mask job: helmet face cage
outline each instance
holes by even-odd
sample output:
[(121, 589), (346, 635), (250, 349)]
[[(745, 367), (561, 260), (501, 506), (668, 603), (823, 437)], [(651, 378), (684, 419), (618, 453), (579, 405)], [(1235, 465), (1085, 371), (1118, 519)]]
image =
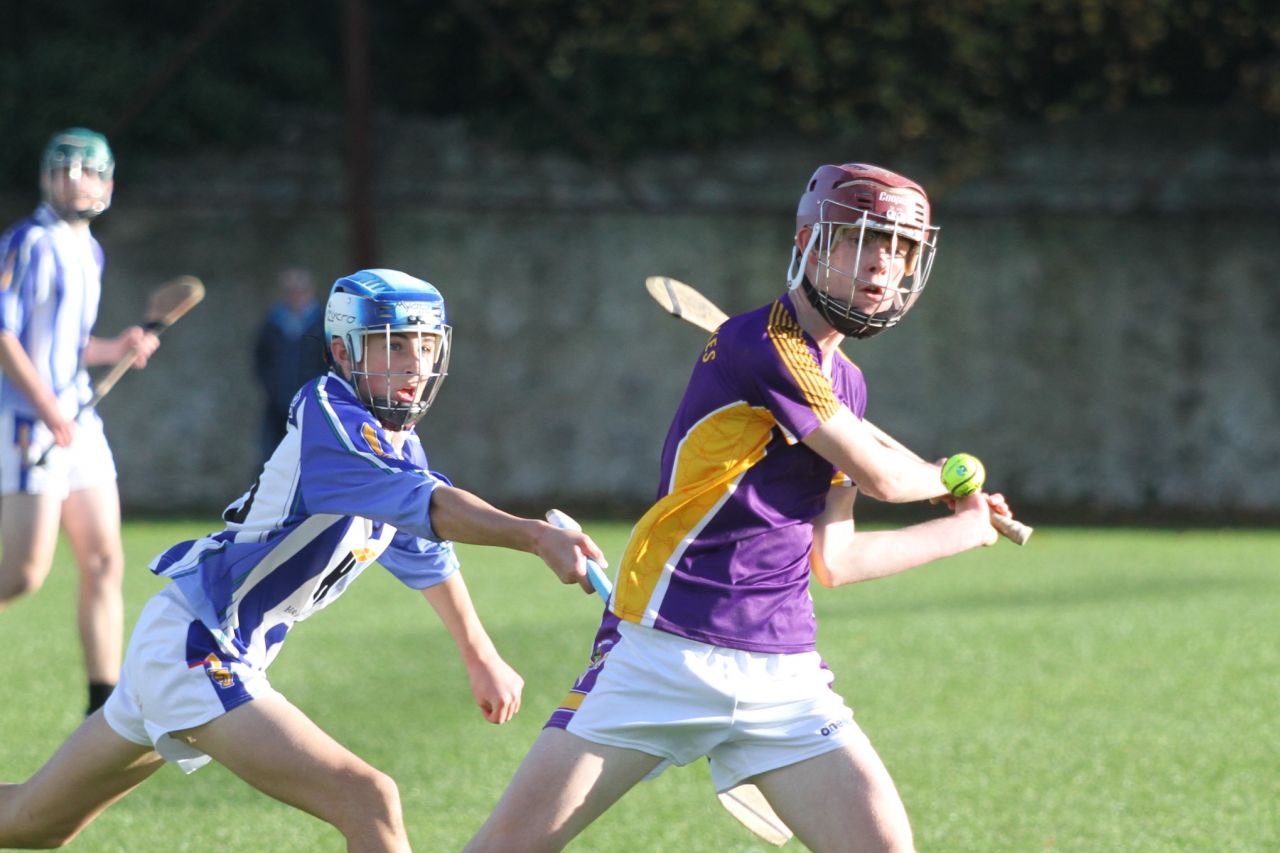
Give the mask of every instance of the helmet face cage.
[[(385, 324), (380, 328), (352, 332), (346, 338), (349, 353), (361, 352), (361, 359), (353, 358), (351, 380), (359, 396), (370, 410), (388, 429), (401, 430), (411, 428), (422, 418), (433, 401), (447, 372), (451, 343), (451, 328), (446, 326), (442, 330), (429, 330), (419, 326), (397, 326)], [(430, 346), (430, 354), (417, 360), (417, 369), (410, 371), (395, 371), (391, 370), (393, 341), (408, 345), (413, 353), (424, 354)], [(382, 356), (378, 361), (385, 368), (377, 371), (368, 369), (374, 352), (380, 352)], [(400, 388), (412, 389), (412, 397), (408, 400), (400, 400), (396, 392)], [(373, 393), (375, 384), (384, 390), (380, 393)]]
[[(343, 341), (351, 360), (350, 381), (363, 403), (387, 429), (400, 430), (412, 428), (424, 415), (434, 399), (446, 374), (451, 350), (451, 327), (447, 326), (444, 301), (438, 290), (426, 282), (392, 270), (366, 270), (336, 281), (326, 306), (325, 333), (330, 342), (335, 337)], [(409, 361), (400, 347), (405, 346), (418, 357)], [(402, 392), (408, 392), (408, 399), (402, 399)]]
[[(115, 162), (106, 138), (100, 134), (84, 128), (72, 128), (55, 134), (44, 148), (41, 164), (41, 185), (44, 198), (64, 220), (89, 220), (101, 214), (110, 206)], [(98, 178), (98, 184), (82, 209), (77, 202), (81, 193), (81, 183), (86, 174)], [(58, 182), (64, 177), (71, 191), (71, 198), (56, 192)]]
[[(820, 167), (811, 180), (797, 213), (797, 229), (810, 228), (809, 239), (803, 250), (795, 246), (788, 275), (791, 287), (801, 287), (811, 304), (832, 327), (848, 337), (867, 338), (897, 324), (918, 299), (927, 282), (936, 252), (937, 227), (929, 224), (929, 203), (917, 184), (886, 170), (860, 164)], [(864, 252), (880, 252), (882, 240), (871, 235), (883, 235), (891, 258), (905, 258), (905, 270), (900, 280), (891, 286), (861, 278)], [(834, 249), (843, 243), (855, 244), (852, 268), (842, 268), (831, 261)], [(853, 290), (846, 301), (831, 294), (832, 280), (850, 280)], [(867, 287), (881, 291), (875, 305), (856, 307), (860, 291), (868, 293)], [(807, 263), (812, 255), (818, 267), (812, 281), (806, 273)]]
[[(924, 243), (912, 238), (918, 231), (904, 228), (896, 221), (868, 213), (827, 199), (820, 206), (820, 218), (814, 226), (813, 255), (817, 263), (817, 271), (806, 292), (812, 290), (811, 300), (818, 300), (815, 305), (834, 328), (851, 337), (868, 337), (897, 324), (914, 304), (925, 287), (936, 249), (936, 228)], [(852, 280), (855, 289), (861, 286), (879, 287), (878, 283), (861, 277), (864, 253), (880, 252), (876, 234), (885, 235), (888, 254), (894, 258), (905, 252), (905, 272), (896, 285), (884, 286), (877, 302), (868, 308), (856, 308), (853, 299), (847, 301), (831, 296), (830, 283), (833, 278)], [(842, 242), (856, 244), (852, 265), (847, 269), (836, 265), (832, 260), (833, 249)]]

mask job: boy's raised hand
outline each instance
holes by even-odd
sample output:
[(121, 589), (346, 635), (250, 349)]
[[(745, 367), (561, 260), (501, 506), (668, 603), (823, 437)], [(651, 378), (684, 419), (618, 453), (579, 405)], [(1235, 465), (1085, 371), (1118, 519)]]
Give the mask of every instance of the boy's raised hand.
[(587, 534), (580, 531), (557, 527), (550, 523), (543, 523), (533, 551), (552, 569), (563, 584), (578, 584), (585, 592), (592, 593), (594, 589), (587, 575), (586, 564), (587, 558), (593, 559), (603, 567), (607, 567), (607, 562), (602, 551)]

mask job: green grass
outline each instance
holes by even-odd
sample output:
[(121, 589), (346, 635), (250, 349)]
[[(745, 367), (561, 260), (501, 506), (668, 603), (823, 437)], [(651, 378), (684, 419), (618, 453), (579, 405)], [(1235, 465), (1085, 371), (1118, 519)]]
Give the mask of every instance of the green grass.
[[(821, 650), (837, 675), (836, 685), (884, 758), (907, 804), (921, 851), (1266, 851), (1280, 849), (1280, 533), (1260, 531), (1047, 530), (1022, 550), (1005, 544), (881, 581), (833, 591), (816, 588)], [(499, 648), (526, 679), (523, 711), (511, 725), (492, 727), (473, 708), (463, 669), (426, 602), (374, 567), (338, 603), (299, 627), (272, 669), (272, 683), (351, 749), (398, 779), (415, 850), (456, 851), (485, 817), (545, 719), (583, 665), (598, 614), (595, 601), (558, 585), (533, 557), (468, 547), (462, 557), (472, 594)], [(88, 828), (71, 849), (100, 851), (341, 850), (341, 838), (324, 824), (258, 794), (218, 766), (185, 777), (169, 766)], [(1, 614), (0, 779), (17, 780), (34, 771), (79, 721), (84, 692), (74, 622), (75, 570), (64, 547), (45, 590)], [(572, 845), (580, 851), (768, 851), (715, 805), (704, 761), (639, 786)], [(144, 571), (149, 557), (175, 540), (203, 533), (205, 523), (135, 522), (126, 528), (129, 622), (160, 583)], [(612, 556), (620, 554), (625, 525), (587, 526)]]

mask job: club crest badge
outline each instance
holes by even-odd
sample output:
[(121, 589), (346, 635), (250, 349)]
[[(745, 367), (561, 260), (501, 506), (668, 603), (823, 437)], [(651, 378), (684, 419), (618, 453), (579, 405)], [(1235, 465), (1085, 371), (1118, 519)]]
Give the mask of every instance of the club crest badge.
[(211, 653), (200, 662), (205, 666), (208, 675), (215, 683), (224, 688), (230, 688), (233, 684), (233, 676), (231, 672), (215, 654)]

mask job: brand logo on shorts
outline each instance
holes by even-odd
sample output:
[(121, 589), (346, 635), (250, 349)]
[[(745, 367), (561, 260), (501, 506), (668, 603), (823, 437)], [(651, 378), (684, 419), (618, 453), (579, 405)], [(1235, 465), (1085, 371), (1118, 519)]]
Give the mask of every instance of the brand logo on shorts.
[(820, 733), (824, 738), (834, 733), (845, 726), (849, 721), (837, 719), (824, 724), (820, 730)]
[(594, 668), (602, 664), (608, 655), (615, 642), (613, 639), (603, 639), (595, 647), (591, 656), (588, 669)]

